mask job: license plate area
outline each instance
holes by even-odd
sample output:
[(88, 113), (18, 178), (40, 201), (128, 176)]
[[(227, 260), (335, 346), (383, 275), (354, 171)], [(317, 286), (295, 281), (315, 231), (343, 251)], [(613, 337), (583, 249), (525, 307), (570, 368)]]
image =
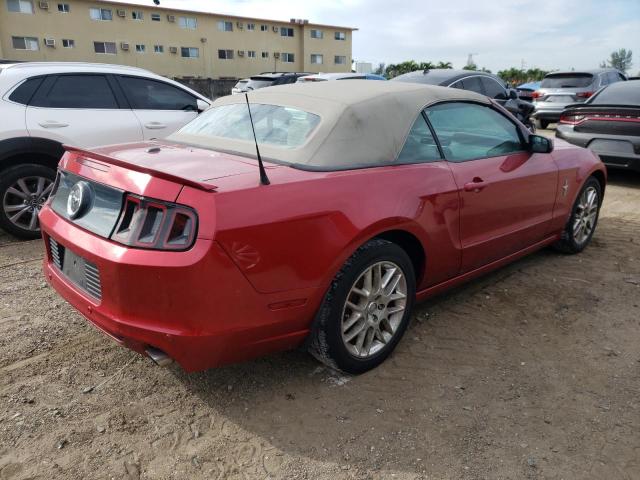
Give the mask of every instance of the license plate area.
[(72, 250), (57, 243), (54, 239), (50, 238), (50, 243), (52, 260), (54, 264), (61, 272), (64, 277), (91, 297), (97, 300), (101, 300), (101, 290), (100, 273), (98, 267), (81, 256), (77, 254)]

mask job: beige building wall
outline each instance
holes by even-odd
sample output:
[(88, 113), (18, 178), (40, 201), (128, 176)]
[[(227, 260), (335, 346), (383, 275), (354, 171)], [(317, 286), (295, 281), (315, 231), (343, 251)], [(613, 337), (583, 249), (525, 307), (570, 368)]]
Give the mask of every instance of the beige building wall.
[[(353, 28), (246, 18), (99, 1), (74, 0), (48, 1), (48, 9), (41, 8), (39, 0), (31, 0), (34, 14), (9, 12), (8, 0), (0, 0), (0, 58), (23, 61), (76, 61), (109, 63), (138, 66), (166, 76), (177, 77), (242, 78), (266, 71), (350, 72), (351, 68)], [(14, 49), (12, 37), (34, 37), (38, 39), (38, 51)], [(91, 7), (111, 9), (112, 21), (91, 20), (89, 13)], [(116, 54), (99, 54), (94, 51), (94, 41), (116, 42)], [(180, 17), (196, 18), (197, 25), (195, 29), (180, 28)], [(198, 48), (198, 58), (182, 58), (181, 47)], [(233, 59), (219, 59), (219, 49), (233, 51)], [(233, 31), (220, 31), (219, 21), (232, 22)], [(311, 54), (323, 54), (323, 63), (311, 65)], [(280, 28), (294, 28), (294, 37), (286, 37), (281, 35)], [(311, 38), (311, 29), (323, 31), (323, 39)], [(69, 4), (69, 13), (63, 13), (58, 11), (58, 3)], [(74, 40), (74, 48), (63, 48), (62, 39)], [(132, 18), (132, 11), (142, 11), (143, 20), (137, 20)], [(294, 63), (284, 62), (285, 53), (293, 53)], [(45, 38), (55, 39), (55, 47), (45, 46)], [(163, 45), (164, 53), (154, 53), (154, 45)], [(345, 57), (345, 64), (335, 64), (336, 56)], [(145, 53), (136, 52), (137, 43), (145, 46)], [(336, 31), (344, 34), (346, 40), (336, 40)], [(160, 22), (150, 20), (152, 14), (160, 14)], [(122, 49), (122, 42), (130, 44), (128, 52)], [(118, 16), (117, 10), (125, 11), (125, 17)], [(249, 23), (255, 24), (255, 30), (248, 30)], [(174, 23), (168, 20), (169, 15), (175, 17)], [(250, 58), (249, 51), (255, 52), (255, 58)], [(171, 53), (171, 47), (176, 47), (177, 53)], [(267, 52), (268, 58), (262, 58), (262, 52)], [(266, 31), (261, 31), (261, 25), (266, 25)]]

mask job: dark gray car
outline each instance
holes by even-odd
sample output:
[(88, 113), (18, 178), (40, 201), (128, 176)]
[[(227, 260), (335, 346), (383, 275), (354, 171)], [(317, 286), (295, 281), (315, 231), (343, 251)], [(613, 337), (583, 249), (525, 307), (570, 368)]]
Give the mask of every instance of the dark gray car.
[(584, 102), (601, 88), (614, 83), (627, 80), (625, 76), (616, 69), (598, 69), (585, 71), (554, 72), (546, 75), (542, 81), (540, 87), (533, 95), (535, 109), (533, 116), (538, 122), (540, 128), (547, 128), (549, 123), (558, 121), (562, 112), (567, 105)]
[(571, 105), (563, 111), (556, 132), (556, 136), (578, 146), (586, 147), (597, 153), (605, 164), (610, 167), (626, 168), (640, 172), (640, 79), (626, 82), (618, 82), (601, 90), (584, 103)]

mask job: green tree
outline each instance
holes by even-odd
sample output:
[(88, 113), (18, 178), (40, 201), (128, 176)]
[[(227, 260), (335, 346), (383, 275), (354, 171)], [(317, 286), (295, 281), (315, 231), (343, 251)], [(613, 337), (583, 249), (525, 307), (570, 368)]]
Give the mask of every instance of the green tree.
[(452, 69), (453, 67), (451, 62), (445, 62), (441, 61), (436, 64), (435, 68), (440, 69)]
[(622, 48), (618, 50), (611, 53), (610, 58), (606, 63), (602, 61), (601, 67), (605, 65), (611, 68), (615, 68), (623, 72), (625, 72), (631, 68), (632, 64), (632, 51)]
[(436, 67), (430, 62), (421, 62), (419, 63), (413, 60), (409, 60), (398, 64), (391, 64), (386, 67), (385, 73), (388, 78), (393, 78), (396, 76), (414, 71), (421, 70), (432, 69)]
[(378, 75), (383, 75), (385, 74), (385, 70), (386, 64), (384, 63), (379, 63), (378, 67), (372, 72)]

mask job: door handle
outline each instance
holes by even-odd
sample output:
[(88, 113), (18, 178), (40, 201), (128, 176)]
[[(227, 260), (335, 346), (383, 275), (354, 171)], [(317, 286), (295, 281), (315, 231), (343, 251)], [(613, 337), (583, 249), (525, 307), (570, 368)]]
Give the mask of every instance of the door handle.
[(464, 185), (464, 190), (468, 192), (473, 192), (478, 193), (483, 190), (487, 185), (488, 187), (488, 183), (483, 181), (482, 178), (478, 177), (474, 177), (473, 182), (469, 182)]
[(42, 122), (40, 122), (39, 125), (44, 128), (63, 128), (68, 126), (68, 124), (50, 120)]
[(153, 130), (158, 129), (162, 129), (166, 128), (166, 125), (159, 122), (149, 122), (149, 123), (144, 124), (145, 128)]

